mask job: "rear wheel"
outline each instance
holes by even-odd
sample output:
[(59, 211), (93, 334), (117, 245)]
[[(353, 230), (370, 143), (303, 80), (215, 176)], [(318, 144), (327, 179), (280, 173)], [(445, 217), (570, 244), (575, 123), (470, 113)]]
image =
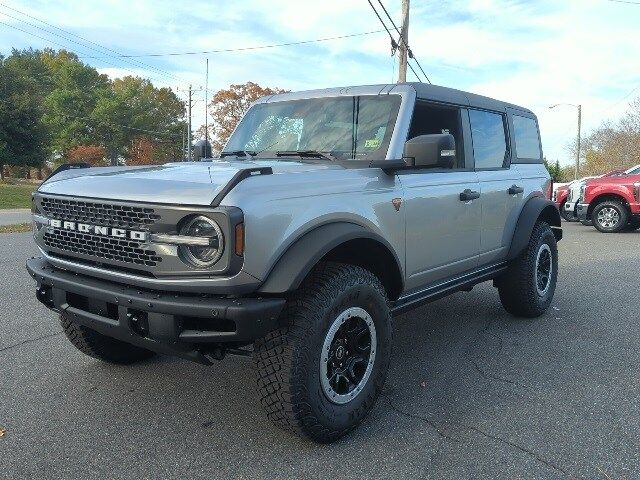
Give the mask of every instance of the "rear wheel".
[(555, 291), (558, 271), (558, 256), (556, 239), (549, 225), (544, 222), (538, 222), (534, 228), (527, 246), (520, 256), (511, 262), (507, 271), (497, 282), (501, 303), (508, 312), (516, 316), (533, 318), (542, 315), (550, 305)]
[(255, 342), (254, 355), (258, 379), (258, 390), (267, 415), (277, 426), (322, 443), (331, 442), (345, 435), (359, 424), (369, 412), (383, 387), (390, 359), (392, 344), (391, 316), (385, 291), (379, 280), (370, 272), (357, 266), (335, 263), (324, 263), (317, 268), (288, 302), (285, 313), (288, 325)]
[(615, 200), (609, 200), (596, 205), (591, 215), (591, 218), (596, 229), (604, 233), (614, 233), (619, 232), (626, 228), (628, 223), (628, 212), (626, 206), (620, 202)]
[(61, 314), (60, 320), (64, 333), (72, 344), (83, 353), (94, 358), (110, 363), (119, 364), (130, 364), (144, 360), (152, 357), (156, 354), (151, 351), (126, 343), (104, 335), (86, 327), (75, 324)]

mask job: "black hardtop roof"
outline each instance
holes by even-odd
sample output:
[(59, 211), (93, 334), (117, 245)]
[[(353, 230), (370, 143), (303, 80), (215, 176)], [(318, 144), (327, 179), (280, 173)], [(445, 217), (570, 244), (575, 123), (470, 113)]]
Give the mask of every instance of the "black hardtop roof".
[(258, 99), (257, 103), (264, 103), (343, 95), (382, 95), (404, 93), (415, 91), (418, 99), (428, 100), (457, 105), (503, 112), (508, 108), (536, 117), (531, 111), (525, 108), (505, 102), (480, 95), (451, 88), (435, 85), (416, 82), (408, 82), (397, 84), (379, 84), (328, 88), (268, 95)]
[(507, 108), (516, 109), (534, 116), (532, 111), (523, 107), (484, 96), (451, 88), (435, 85), (416, 82), (407, 82), (406, 84), (414, 88), (419, 99), (439, 101), (447, 103), (466, 105), (471, 107), (494, 110), (503, 111)]

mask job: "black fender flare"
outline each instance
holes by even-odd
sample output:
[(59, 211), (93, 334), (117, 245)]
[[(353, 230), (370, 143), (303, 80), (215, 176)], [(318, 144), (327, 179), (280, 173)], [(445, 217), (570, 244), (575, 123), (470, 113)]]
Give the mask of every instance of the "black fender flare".
[(561, 220), (559, 211), (555, 203), (543, 197), (536, 196), (529, 199), (525, 204), (518, 218), (508, 254), (507, 260), (511, 260), (517, 257), (526, 248), (536, 223), (541, 218), (550, 224), (557, 242), (562, 238)]
[(340, 245), (351, 240), (360, 239), (368, 239), (377, 241), (385, 247), (393, 255), (401, 276), (403, 271), (396, 253), (389, 243), (383, 238), (360, 225), (347, 222), (335, 222), (316, 227), (302, 235), (292, 243), (276, 262), (258, 291), (264, 293), (284, 293), (297, 289), (316, 264), (329, 252)]

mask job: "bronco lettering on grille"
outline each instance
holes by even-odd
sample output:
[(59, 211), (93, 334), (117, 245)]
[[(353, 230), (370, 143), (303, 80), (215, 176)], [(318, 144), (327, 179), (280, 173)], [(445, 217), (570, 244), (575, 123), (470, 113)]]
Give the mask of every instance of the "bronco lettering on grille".
[(104, 236), (109, 236), (117, 238), (126, 238), (138, 241), (146, 241), (148, 238), (148, 232), (128, 230), (120, 228), (115, 228), (86, 224), (82, 223), (49, 219), (49, 226), (55, 228), (80, 232)]

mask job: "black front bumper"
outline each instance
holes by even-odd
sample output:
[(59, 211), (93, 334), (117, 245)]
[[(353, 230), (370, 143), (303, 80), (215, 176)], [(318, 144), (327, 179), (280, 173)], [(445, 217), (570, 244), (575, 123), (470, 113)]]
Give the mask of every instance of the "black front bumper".
[(584, 221), (589, 220), (588, 215), (588, 210), (589, 204), (578, 203), (576, 207), (577, 216), (579, 221)]
[(93, 329), (103, 334), (159, 353), (178, 356), (202, 363), (211, 363), (205, 354), (219, 347), (234, 347), (246, 344), (281, 326), (280, 313), (286, 304), (283, 298), (230, 298), (218, 296), (201, 296), (178, 293), (134, 289), (128, 286), (86, 276), (55, 268), (42, 258), (34, 258), (27, 261), (27, 269), (37, 283), (37, 297), (45, 306), (64, 315), (73, 322)]

